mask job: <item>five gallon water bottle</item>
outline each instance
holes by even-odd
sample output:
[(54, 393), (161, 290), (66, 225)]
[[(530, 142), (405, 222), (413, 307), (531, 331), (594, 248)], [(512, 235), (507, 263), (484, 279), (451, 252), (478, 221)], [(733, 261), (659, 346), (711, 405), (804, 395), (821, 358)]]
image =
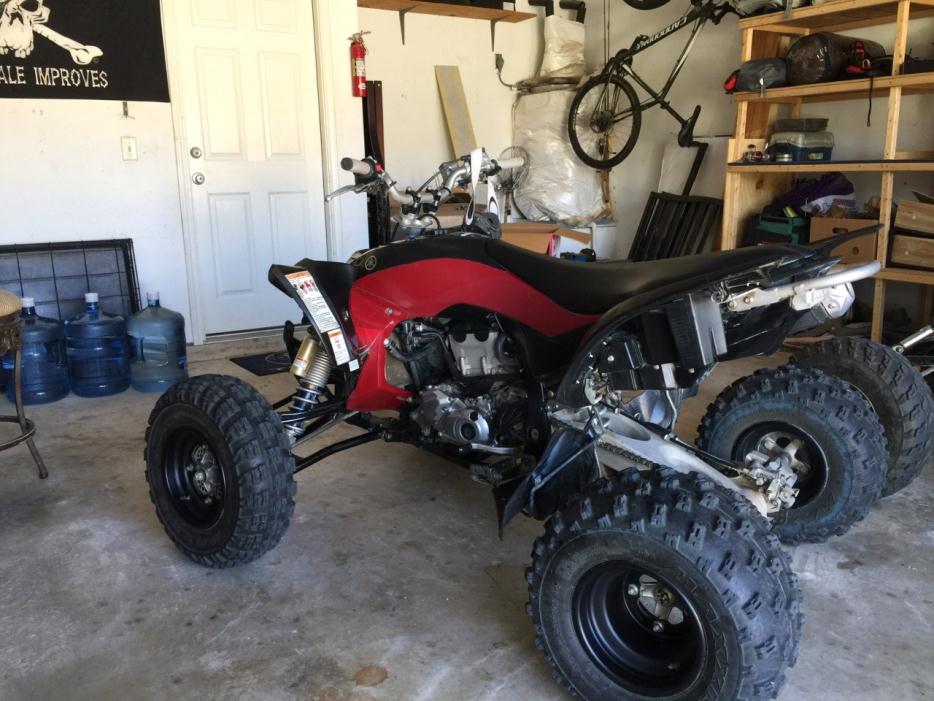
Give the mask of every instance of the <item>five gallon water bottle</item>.
[(99, 308), (99, 299), (97, 293), (89, 293), (85, 295), (86, 308), (84, 312), (66, 322), (65, 327), (67, 357), (73, 393), (83, 397), (95, 397), (115, 394), (126, 390), (130, 384), (130, 377), (126, 336), (126, 324), (123, 317), (102, 312)]
[(131, 362), (130, 367), (132, 386), (141, 392), (161, 392), (187, 378), (187, 356), (184, 318), (181, 314), (161, 307), (158, 293), (147, 293), (148, 307), (128, 319), (127, 328), (130, 344)]
[[(56, 401), (68, 395), (70, 386), (64, 346), (64, 325), (60, 321), (39, 316), (36, 311), (34, 298), (22, 298), (21, 324), (22, 358), (22, 397), (24, 404), (42, 404)], [(15, 354), (12, 350), (3, 359), (3, 367), (7, 372), (8, 382), (6, 394), (11, 402), (15, 401), (13, 377)]]

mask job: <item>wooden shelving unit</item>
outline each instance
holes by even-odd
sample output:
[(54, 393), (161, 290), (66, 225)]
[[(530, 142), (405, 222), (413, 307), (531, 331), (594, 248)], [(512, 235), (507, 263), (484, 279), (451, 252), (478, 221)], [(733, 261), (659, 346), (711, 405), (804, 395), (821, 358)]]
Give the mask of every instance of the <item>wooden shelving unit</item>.
[[(737, 247), (743, 222), (790, 188), (794, 175), (821, 172), (871, 172), (880, 174), (880, 222), (883, 227), (877, 237), (876, 259), (886, 266), (895, 174), (902, 172), (934, 172), (934, 152), (906, 152), (897, 150), (900, 108), (902, 95), (934, 93), (934, 73), (900, 74), (906, 55), (910, 20), (934, 16), (934, 0), (835, 0), (820, 5), (794, 10), (790, 14), (776, 13), (740, 20), (742, 34), (741, 61), (781, 56), (794, 38), (818, 31), (838, 31), (894, 23), (893, 75), (872, 80), (863, 79), (772, 89), (764, 93), (734, 93), (733, 98), (737, 104), (736, 125), (728, 150), (723, 229), (720, 248), (727, 250)], [(791, 116), (798, 117), (802, 103), (863, 99), (870, 97), (887, 97), (888, 109), (882, 156), (880, 160), (746, 165), (739, 162), (750, 140), (766, 138), (780, 105), (789, 105)], [(873, 309), (872, 336), (877, 340), (881, 339), (886, 281), (895, 281), (934, 286), (934, 271), (885, 268), (876, 276)]]
[(517, 23), (536, 18), (534, 13), (512, 11), (501, 9), (495, 9), (437, 2), (427, 2), (415, 0), (357, 0), (357, 6), (370, 9), (376, 9), (392, 11), (399, 13), (402, 42), (405, 43), (405, 19), (408, 14), (423, 14), (436, 16), (455, 17), (489, 21), (491, 28), (491, 41), (495, 50), (495, 28), (498, 23)]

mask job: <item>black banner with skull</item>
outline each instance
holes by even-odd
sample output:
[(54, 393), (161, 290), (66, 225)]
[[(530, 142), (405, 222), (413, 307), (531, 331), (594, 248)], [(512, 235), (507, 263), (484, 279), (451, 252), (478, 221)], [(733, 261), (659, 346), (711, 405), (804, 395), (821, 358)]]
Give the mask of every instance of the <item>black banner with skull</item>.
[(159, 0), (0, 0), (0, 98), (57, 98), (168, 102), (169, 98)]

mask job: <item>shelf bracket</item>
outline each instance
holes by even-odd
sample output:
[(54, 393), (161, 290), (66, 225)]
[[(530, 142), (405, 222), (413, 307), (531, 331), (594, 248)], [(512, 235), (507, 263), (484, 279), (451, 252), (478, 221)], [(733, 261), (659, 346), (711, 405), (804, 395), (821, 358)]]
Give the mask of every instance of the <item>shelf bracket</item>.
[(503, 18), (496, 18), (491, 20), (490, 19), (491, 42), (491, 50), (495, 52), (496, 26)]
[(402, 44), (405, 45), (406, 43), (405, 19), (407, 14), (413, 10), (417, 8), (417, 4), (412, 6), (398, 11), (399, 16), (400, 28)]

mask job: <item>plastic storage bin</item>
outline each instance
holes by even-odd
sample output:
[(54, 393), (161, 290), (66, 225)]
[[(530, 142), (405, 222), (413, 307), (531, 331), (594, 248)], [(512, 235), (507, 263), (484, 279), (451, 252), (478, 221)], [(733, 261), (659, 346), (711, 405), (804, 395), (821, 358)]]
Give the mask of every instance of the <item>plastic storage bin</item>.
[(161, 392), (187, 378), (187, 355), (184, 317), (180, 314), (160, 306), (159, 293), (147, 293), (148, 307), (132, 316), (127, 323), (130, 351), (130, 370), (132, 387), (143, 392)]
[(767, 153), (773, 161), (784, 162), (797, 162), (830, 161), (834, 144), (834, 138), (832, 132), (775, 132), (770, 139)]
[[(70, 388), (64, 342), (64, 324), (58, 320), (37, 316), (34, 298), (22, 298), (21, 325), (22, 355), (22, 398), (24, 404), (31, 405), (54, 402), (68, 395)], [(2, 362), (7, 381), (6, 395), (11, 402), (15, 402), (13, 377), (15, 354), (13, 350), (5, 355)]]
[(65, 323), (66, 347), (72, 390), (76, 395), (84, 397), (96, 397), (116, 394), (127, 389), (130, 384), (129, 362), (125, 321), (122, 317), (101, 312), (96, 292), (85, 295), (86, 311)]

